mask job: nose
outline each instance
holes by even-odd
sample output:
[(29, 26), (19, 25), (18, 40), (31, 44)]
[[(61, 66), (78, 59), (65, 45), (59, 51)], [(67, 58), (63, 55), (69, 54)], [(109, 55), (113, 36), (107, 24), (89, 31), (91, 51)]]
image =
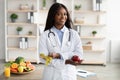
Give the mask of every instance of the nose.
[(65, 15), (63, 14), (62, 13), (61, 18), (65, 18)]

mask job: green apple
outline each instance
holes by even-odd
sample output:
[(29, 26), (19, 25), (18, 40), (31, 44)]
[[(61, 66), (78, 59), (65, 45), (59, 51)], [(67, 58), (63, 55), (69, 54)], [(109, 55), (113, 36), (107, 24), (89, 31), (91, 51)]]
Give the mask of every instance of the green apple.
[(18, 70), (21, 74), (24, 70), (24, 67), (23, 66), (19, 66), (18, 69)]

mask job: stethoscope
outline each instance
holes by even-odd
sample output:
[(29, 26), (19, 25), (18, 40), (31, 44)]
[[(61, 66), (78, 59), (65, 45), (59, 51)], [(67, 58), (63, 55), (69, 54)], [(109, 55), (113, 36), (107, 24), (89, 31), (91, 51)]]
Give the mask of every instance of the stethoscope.
[[(51, 42), (53, 47), (57, 47), (57, 42), (55, 38), (55, 34), (52, 30), (51, 32), (51, 29), (49, 29), (48, 37), (50, 41)], [(68, 41), (66, 43), (67, 46), (70, 46), (70, 44), (71, 38), (70, 40), (71, 36), (71, 33), (69, 28), (69, 34)], [(52, 37), (51, 35), (52, 33)], [(54, 39), (54, 40), (53, 41), (53, 39)]]

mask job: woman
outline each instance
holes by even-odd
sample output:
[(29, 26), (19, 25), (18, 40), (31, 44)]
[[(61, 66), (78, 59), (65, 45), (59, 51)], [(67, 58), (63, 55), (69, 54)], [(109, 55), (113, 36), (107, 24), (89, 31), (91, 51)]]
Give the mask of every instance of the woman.
[[(63, 4), (59, 3), (54, 3), (51, 7), (48, 13), (45, 29), (41, 36), (40, 37), (40, 53), (44, 53), (44, 54), (52, 57), (53, 58), (51, 62), (48, 66), (45, 66), (43, 73), (42, 80), (77, 80), (76, 77), (76, 69), (75, 65), (79, 64), (82, 62), (77, 62), (77, 63), (71, 60), (71, 58), (75, 55), (79, 56), (80, 59), (82, 59), (83, 52), (82, 47), (81, 41), (79, 36), (77, 32), (76, 31), (72, 29), (71, 24), (72, 26), (72, 22), (69, 13), (67, 9)], [(42, 61), (44, 62), (45, 61), (41, 59), (41, 61)]]

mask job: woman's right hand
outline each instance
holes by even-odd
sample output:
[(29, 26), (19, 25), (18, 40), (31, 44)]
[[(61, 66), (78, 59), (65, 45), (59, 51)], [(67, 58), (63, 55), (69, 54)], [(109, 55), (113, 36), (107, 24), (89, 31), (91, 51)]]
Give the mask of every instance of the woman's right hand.
[(59, 53), (51, 53), (47, 56), (49, 56), (53, 58), (60, 59), (61, 57)]

